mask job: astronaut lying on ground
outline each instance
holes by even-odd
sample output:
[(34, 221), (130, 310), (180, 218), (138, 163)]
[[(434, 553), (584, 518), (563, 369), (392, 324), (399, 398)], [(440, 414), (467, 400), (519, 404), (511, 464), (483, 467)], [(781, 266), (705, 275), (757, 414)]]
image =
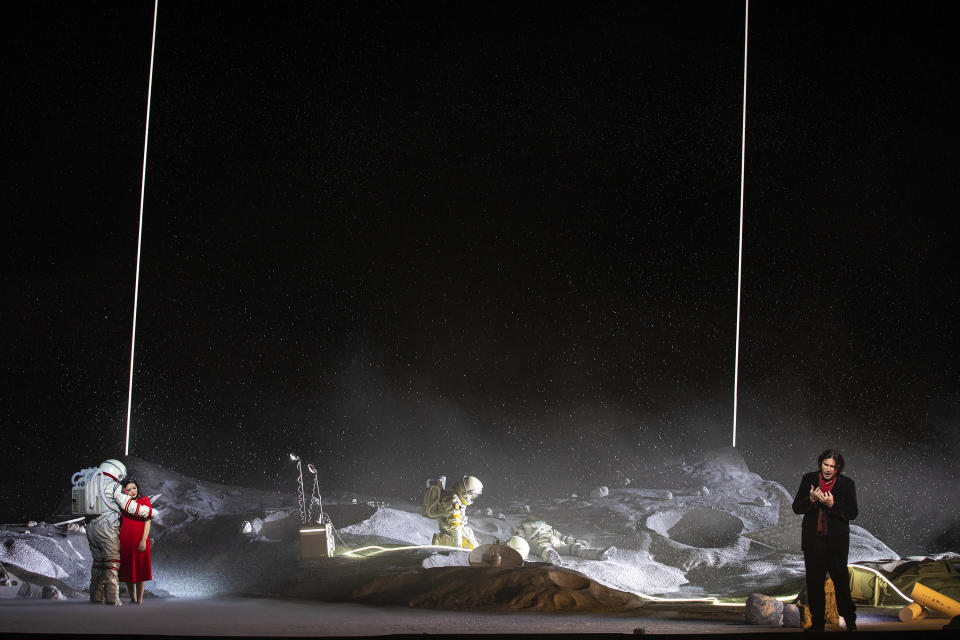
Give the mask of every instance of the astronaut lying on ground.
[(565, 555), (604, 561), (612, 559), (617, 551), (613, 546), (602, 549), (590, 547), (587, 541), (562, 534), (546, 522), (535, 515), (529, 515), (522, 521), (520, 526), (513, 529), (514, 535), (506, 544), (515, 549), (526, 559), (528, 553), (532, 552), (534, 556), (543, 561), (555, 564), (561, 564), (560, 556)]

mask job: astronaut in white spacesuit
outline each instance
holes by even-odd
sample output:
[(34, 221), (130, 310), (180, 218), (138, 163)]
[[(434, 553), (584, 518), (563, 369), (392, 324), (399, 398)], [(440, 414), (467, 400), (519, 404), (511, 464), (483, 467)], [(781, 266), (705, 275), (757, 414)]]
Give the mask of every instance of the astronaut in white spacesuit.
[(473, 530), (466, 526), (466, 507), (472, 504), (474, 500), (482, 494), (483, 484), (474, 476), (464, 476), (454, 486), (452, 490), (445, 490), (445, 477), (435, 480), (428, 481), (422, 514), (427, 517), (438, 520), (439, 532), (433, 535), (432, 545), (449, 546), (471, 550), (477, 547), (478, 543)]
[(555, 564), (561, 564), (561, 555), (575, 556), (587, 559), (604, 561), (612, 559), (616, 552), (616, 548), (611, 546), (604, 549), (592, 548), (587, 541), (562, 534), (542, 519), (532, 514), (524, 518), (520, 525), (512, 530), (515, 534), (506, 544), (517, 550), (524, 557), (530, 552), (543, 561)]
[(120, 606), (118, 573), (120, 562), (120, 545), (119, 534), (121, 510), (134, 517), (145, 520), (155, 518), (158, 512), (154, 509), (138, 503), (122, 491), (123, 487), (121, 483), (127, 474), (124, 463), (114, 459), (108, 459), (100, 465), (97, 479), (99, 496), (106, 508), (102, 513), (86, 524), (86, 533), (93, 560), (91, 572), (90, 595), (91, 602), (101, 603), (105, 600), (107, 604)]

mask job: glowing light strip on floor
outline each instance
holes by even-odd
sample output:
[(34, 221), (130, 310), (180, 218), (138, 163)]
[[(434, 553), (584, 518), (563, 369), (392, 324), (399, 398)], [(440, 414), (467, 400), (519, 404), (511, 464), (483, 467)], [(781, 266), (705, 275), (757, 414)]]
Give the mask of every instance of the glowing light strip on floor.
[[(738, 603), (724, 603), (719, 601), (715, 598), (703, 599), (675, 599), (659, 598), (652, 596), (648, 596), (638, 592), (632, 592), (638, 595), (658, 602), (677, 603), (706, 603), (718, 606), (743, 606)], [(872, 573), (880, 578), (901, 597), (909, 603), (915, 602), (911, 598), (898, 589), (889, 579), (878, 571), (872, 568), (855, 564), (848, 564), (848, 568), (855, 568), (864, 570)], [(775, 597), (775, 599), (785, 602), (791, 602), (797, 598), (800, 594), (795, 594), (788, 596)]]
[(740, 210), (738, 254), (737, 308), (735, 348), (734, 399), (732, 437), (732, 446), (736, 447), (738, 399), (739, 342), (740, 336), (741, 302), (742, 270), (742, 252), (744, 205), (745, 163), (746, 110), (747, 104), (747, 69), (749, 0), (746, 0), (745, 11), (743, 101), (742, 112), (741, 170), (740, 201)]
[(148, 94), (144, 141), (138, 235), (134, 299), (129, 379), (127, 416), (124, 455), (129, 455), (129, 446), (131, 426), (133, 381), (134, 373), (134, 362), (139, 284), (142, 238), (144, 200), (148, 141), (154, 60), (156, 28), (158, 8), (158, 0), (155, 0), (151, 44), (150, 67), (148, 83)]
[[(454, 551), (470, 551), (465, 549), (454, 547), (434, 545), (424, 545), (406, 546), (390, 548), (372, 545), (348, 551), (339, 555), (364, 558), (383, 553), (395, 551), (421, 549), (430, 549)], [(363, 555), (360, 553), (369, 550), (375, 550), (374, 552)]]

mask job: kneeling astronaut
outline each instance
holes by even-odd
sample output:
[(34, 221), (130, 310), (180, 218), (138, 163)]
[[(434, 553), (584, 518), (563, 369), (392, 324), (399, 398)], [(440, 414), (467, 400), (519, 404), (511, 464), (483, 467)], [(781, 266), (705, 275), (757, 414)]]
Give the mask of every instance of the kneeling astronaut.
[(93, 560), (91, 572), (90, 595), (91, 602), (104, 602), (104, 597), (107, 604), (120, 606), (118, 576), (120, 552), (119, 530), (121, 510), (135, 518), (146, 520), (154, 518), (158, 513), (155, 509), (141, 504), (124, 493), (122, 482), (126, 475), (126, 467), (121, 461), (110, 459), (102, 463), (97, 470), (95, 490), (104, 508), (98, 516), (86, 525), (86, 533)]
[(588, 559), (604, 561), (609, 560), (616, 554), (616, 548), (611, 546), (604, 549), (590, 547), (587, 541), (562, 534), (542, 519), (534, 515), (530, 515), (525, 517), (519, 526), (512, 529), (515, 534), (506, 544), (518, 551), (525, 560), (530, 551), (542, 561), (557, 564), (561, 563), (560, 555), (569, 555)]
[(475, 534), (467, 525), (466, 507), (472, 504), (474, 500), (482, 494), (483, 484), (474, 476), (464, 476), (454, 486), (452, 490), (445, 490), (446, 477), (442, 477), (436, 480), (429, 480), (423, 506), (422, 515), (438, 520), (439, 532), (434, 534), (431, 545), (449, 546), (471, 550), (479, 546)]

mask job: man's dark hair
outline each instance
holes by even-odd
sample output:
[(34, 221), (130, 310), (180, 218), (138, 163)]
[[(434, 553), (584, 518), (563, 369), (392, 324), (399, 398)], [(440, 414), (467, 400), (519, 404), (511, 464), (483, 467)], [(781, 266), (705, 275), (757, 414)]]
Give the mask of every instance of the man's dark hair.
[(824, 460), (833, 458), (836, 463), (836, 473), (839, 474), (843, 471), (845, 464), (844, 459), (841, 453), (835, 449), (828, 449), (819, 454), (817, 466), (819, 470)]

